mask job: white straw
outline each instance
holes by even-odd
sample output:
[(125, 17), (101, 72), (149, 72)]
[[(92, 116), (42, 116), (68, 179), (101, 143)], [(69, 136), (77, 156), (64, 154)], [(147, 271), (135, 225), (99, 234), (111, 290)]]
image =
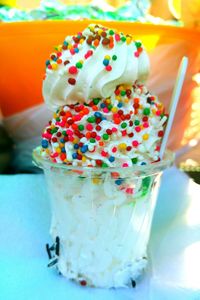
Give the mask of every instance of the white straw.
[(176, 80), (174, 88), (172, 95), (172, 97), (169, 108), (169, 116), (166, 127), (160, 150), (160, 159), (162, 159), (165, 151), (168, 139), (171, 129), (175, 114), (177, 106), (180, 96), (184, 80), (187, 68), (188, 63), (188, 59), (187, 57), (183, 57), (180, 64)]

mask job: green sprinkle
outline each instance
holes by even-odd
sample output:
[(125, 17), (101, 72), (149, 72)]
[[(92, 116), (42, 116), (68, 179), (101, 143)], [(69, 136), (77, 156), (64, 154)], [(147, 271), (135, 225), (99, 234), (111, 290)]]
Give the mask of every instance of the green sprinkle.
[(59, 130), (57, 128), (53, 128), (51, 131), (51, 134), (55, 133)]
[(95, 143), (96, 140), (93, 138), (91, 138), (90, 141), (90, 143)]
[(135, 44), (136, 48), (140, 48), (142, 45), (142, 43), (140, 42), (135, 42)]
[(78, 124), (78, 128), (80, 131), (84, 130), (84, 125), (80, 124), (79, 126)]
[(100, 100), (99, 98), (94, 98), (93, 101), (94, 104), (97, 105), (98, 105), (98, 104)]
[(123, 129), (127, 127), (127, 125), (124, 121), (121, 125), (121, 129), (122, 127)]
[(111, 105), (110, 103), (107, 107), (109, 110), (110, 111), (113, 107), (112, 103)]
[(104, 135), (103, 133), (103, 138), (104, 140), (108, 140), (109, 139), (109, 135), (105, 133)]
[(126, 41), (126, 37), (124, 36), (122, 36), (121, 39), (122, 42), (125, 42)]
[(141, 123), (140, 122), (139, 120), (135, 120), (134, 123), (135, 126), (137, 126)]
[(62, 135), (65, 136), (67, 135), (66, 131), (62, 131)]
[(121, 96), (125, 96), (126, 95), (126, 91), (124, 90), (123, 90), (120, 92)]
[(117, 60), (117, 55), (113, 55), (112, 58), (112, 60), (115, 60), (113, 61)]
[(138, 162), (138, 158), (136, 157), (131, 159), (133, 164), (136, 164)]
[(148, 108), (144, 108), (143, 113), (145, 115), (149, 115), (150, 113), (150, 109)]
[(60, 118), (58, 117), (57, 116), (56, 121), (60, 121)]
[(109, 29), (109, 34), (112, 35), (114, 35), (115, 32), (111, 29), (110, 31)]
[(103, 162), (101, 167), (104, 168), (108, 167), (108, 165), (104, 162)]
[(83, 65), (82, 64), (81, 62), (77, 62), (76, 65), (77, 68), (80, 69), (81, 69)]
[(95, 123), (96, 119), (95, 116), (90, 116), (92, 117), (87, 118), (87, 121), (90, 123)]

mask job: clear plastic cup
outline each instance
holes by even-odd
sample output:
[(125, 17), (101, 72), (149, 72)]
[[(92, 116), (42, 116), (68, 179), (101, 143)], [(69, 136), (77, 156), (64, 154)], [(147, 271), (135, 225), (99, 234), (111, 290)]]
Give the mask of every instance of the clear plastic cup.
[[(48, 250), (51, 266), (55, 263), (62, 274), (69, 279), (73, 279), (83, 285), (99, 287), (120, 287), (131, 286), (141, 274), (147, 265), (147, 248), (159, 184), (163, 170), (171, 165), (173, 161), (173, 154), (167, 151), (163, 160), (149, 165), (124, 168), (101, 168), (75, 167), (53, 163), (41, 157), (38, 148), (33, 151), (33, 158), (37, 165), (44, 170), (47, 183), (52, 202), (52, 216), (50, 233), (56, 243)], [(50, 252), (55, 250), (54, 254)]]

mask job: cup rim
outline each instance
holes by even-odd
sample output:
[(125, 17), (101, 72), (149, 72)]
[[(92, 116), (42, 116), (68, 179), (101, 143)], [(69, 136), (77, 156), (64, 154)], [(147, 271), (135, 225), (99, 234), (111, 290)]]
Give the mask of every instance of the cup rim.
[(76, 166), (69, 165), (65, 164), (54, 163), (40, 155), (41, 146), (39, 146), (34, 149), (32, 154), (33, 164), (40, 168), (44, 170), (52, 168), (57, 169), (69, 171), (80, 171), (85, 172), (83, 171), (98, 172), (118, 172), (123, 170), (123, 172), (127, 171), (138, 172), (147, 173), (145, 172), (152, 173), (156, 173), (161, 171), (169, 167), (173, 164), (175, 156), (175, 154), (171, 151), (167, 149), (165, 152), (164, 157), (162, 160), (150, 164), (138, 166), (138, 165), (133, 166), (124, 168), (120, 167), (110, 167), (102, 168), (98, 167)]

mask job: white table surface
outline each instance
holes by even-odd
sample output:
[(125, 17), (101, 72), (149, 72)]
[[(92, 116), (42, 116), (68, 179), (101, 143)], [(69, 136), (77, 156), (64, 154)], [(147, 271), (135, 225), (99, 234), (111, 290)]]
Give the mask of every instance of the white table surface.
[(152, 264), (141, 282), (133, 289), (110, 289), (110, 290), (81, 287), (57, 274), (55, 270), (46, 268), (48, 261), (44, 246), (48, 241), (51, 245), (51, 239), (48, 232), (50, 223), (50, 206), (43, 174), (27, 175), (0, 175), (0, 299), (5, 300), (41, 300), (52, 300), (56, 299), (75, 300), (150, 300), (200, 300), (200, 187), (184, 174), (175, 168), (171, 168), (164, 173), (155, 214), (149, 248)]

